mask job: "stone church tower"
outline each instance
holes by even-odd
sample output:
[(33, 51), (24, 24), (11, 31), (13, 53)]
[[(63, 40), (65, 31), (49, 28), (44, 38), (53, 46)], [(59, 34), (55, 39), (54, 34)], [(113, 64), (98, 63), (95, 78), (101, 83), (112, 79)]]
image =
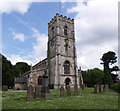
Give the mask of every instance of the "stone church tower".
[(52, 88), (58, 89), (63, 84), (65, 88), (68, 84), (69, 85), (72, 87), (77, 84), (79, 88), (83, 83), (83, 80), (81, 72), (81, 70), (78, 70), (77, 65), (76, 51), (75, 44), (74, 25), (74, 19), (66, 18), (68, 17), (59, 16), (59, 14), (55, 14), (57, 15), (48, 23), (48, 43), (47, 58), (39, 62), (33, 66), (31, 66), (31, 69), (17, 78), (15, 78), (15, 89), (25, 89), (30, 85), (34, 86), (41, 85), (49, 85), (49, 88), (54, 89)]
[(65, 87), (70, 84), (72, 88), (75, 84), (79, 85), (78, 73), (76, 53), (75, 43), (74, 26), (74, 19), (67, 18), (66, 16), (64, 17), (61, 15), (60, 17), (58, 13), (57, 13), (55, 17), (48, 23), (48, 49), (47, 53), (48, 65), (48, 69), (49, 85), (54, 86), (54, 88), (59, 88), (59, 86), (64, 85)]

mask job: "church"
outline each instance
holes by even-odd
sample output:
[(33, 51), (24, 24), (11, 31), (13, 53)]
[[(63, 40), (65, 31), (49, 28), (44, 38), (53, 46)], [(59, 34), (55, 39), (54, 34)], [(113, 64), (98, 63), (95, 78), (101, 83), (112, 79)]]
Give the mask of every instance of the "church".
[(35, 85), (40, 85), (44, 84), (43, 82), (43, 78), (46, 77), (47, 79), (47, 81), (46, 81), (49, 86), (50, 89), (58, 89), (62, 85), (66, 88), (67, 85), (70, 85), (72, 88), (75, 85), (81, 86), (83, 84), (83, 80), (82, 76), (81, 71), (77, 66), (77, 60), (76, 51), (75, 40), (74, 21), (74, 19), (67, 18), (66, 16), (60, 15), (57, 13), (48, 24), (48, 39), (47, 46), (48, 44), (47, 54), (47, 58), (46, 58), (35, 65), (31, 67), (30, 71), (27, 72), (23, 74), (19, 77), (15, 77), (14, 80), (15, 85), (15, 89), (25, 89), (30, 85), (37, 86)]

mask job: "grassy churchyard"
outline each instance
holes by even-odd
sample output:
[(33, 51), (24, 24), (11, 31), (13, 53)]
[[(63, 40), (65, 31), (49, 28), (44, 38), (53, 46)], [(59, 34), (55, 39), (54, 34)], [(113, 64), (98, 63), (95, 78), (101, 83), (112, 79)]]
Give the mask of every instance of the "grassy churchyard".
[(51, 94), (51, 98), (47, 99), (44, 98), (36, 99), (30, 101), (26, 101), (27, 97), (27, 91), (19, 91), (9, 90), (5, 92), (6, 91), (3, 91), (2, 96), (2, 108), (5, 109), (118, 109), (118, 93), (113, 91), (114, 90), (109, 90), (109, 92), (102, 92), (95, 94), (93, 91), (95, 90), (92, 88), (86, 88), (83, 90), (79, 89), (79, 95), (77, 96), (75, 96), (73, 90), (72, 91), (71, 96), (66, 96), (66, 92), (65, 91), (65, 96), (61, 98), (59, 97), (60, 93), (60, 91), (58, 90), (50, 90)]

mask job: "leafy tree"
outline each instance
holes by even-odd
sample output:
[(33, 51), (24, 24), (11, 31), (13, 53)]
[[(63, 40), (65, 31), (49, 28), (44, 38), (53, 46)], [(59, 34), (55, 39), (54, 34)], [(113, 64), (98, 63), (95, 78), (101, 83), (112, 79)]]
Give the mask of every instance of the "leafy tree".
[(13, 80), (14, 76), (13, 71), (13, 67), (10, 61), (9, 60), (8, 61), (6, 57), (2, 55), (2, 83), (3, 85), (7, 85), (8, 87), (13, 86)]
[(103, 64), (104, 70), (104, 84), (112, 85), (110, 84), (112, 84), (112, 80), (111, 71), (116, 71), (120, 69), (116, 66), (112, 67), (114, 68), (109, 68), (109, 65), (112, 65), (116, 63), (117, 61), (117, 57), (115, 53), (115, 52), (110, 51), (108, 52), (103, 54), (102, 59), (101, 57), (102, 63), (100, 64)]
[(30, 67), (27, 63), (23, 62), (19, 62), (15, 64), (14, 67), (14, 76), (17, 77), (26, 72), (31, 69), (30, 68)]
[(83, 78), (84, 83), (87, 84), (88, 87), (92, 87), (97, 84), (103, 84), (103, 81), (104, 75), (103, 71), (97, 68), (93, 68), (95, 69), (91, 69), (86, 71), (81, 71)]
[(6, 57), (1, 54), (0, 55), (1, 59), (0, 57), (0, 67), (2, 67), (2, 85), (7, 85), (9, 87), (14, 85), (14, 77), (17, 77), (21, 75), (19, 74), (22, 74), (29, 70), (30, 70), (30, 67), (27, 63), (23, 62), (19, 62), (14, 65), (13, 66), (9, 60), (8, 61)]

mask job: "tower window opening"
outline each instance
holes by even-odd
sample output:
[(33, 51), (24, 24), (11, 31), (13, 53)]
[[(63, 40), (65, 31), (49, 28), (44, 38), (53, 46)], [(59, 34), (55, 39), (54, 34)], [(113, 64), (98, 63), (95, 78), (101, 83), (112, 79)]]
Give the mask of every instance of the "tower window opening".
[(67, 26), (65, 26), (64, 29), (64, 35), (67, 35)]

